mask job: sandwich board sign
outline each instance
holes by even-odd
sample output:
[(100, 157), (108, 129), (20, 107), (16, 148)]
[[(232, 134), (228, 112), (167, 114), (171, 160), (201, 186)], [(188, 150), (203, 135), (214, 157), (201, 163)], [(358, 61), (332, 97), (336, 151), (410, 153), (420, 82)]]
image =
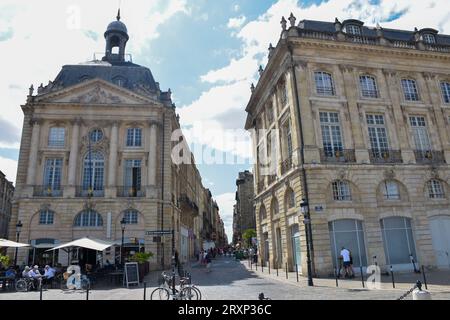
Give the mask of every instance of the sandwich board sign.
[(125, 280), (127, 288), (128, 288), (130, 284), (135, 284), (139, 285), (139, 269), (138, 264), (137, 262), (133, 262), (131, 263), (126, 263), (124, 273), (125, 271)]

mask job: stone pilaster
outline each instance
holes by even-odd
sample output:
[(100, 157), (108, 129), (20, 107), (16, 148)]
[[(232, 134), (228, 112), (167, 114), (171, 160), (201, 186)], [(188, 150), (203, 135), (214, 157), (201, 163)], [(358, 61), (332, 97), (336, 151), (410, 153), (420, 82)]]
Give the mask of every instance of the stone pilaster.
[(37, 119), (31, 119), (32, 130), (31, 145), (28, 165), (27, 184), (26, 182), (27, 187), (34, 187), (36, 180), (36, 173), (38, 156), (40, 137), (40, 129), (41, 121)]
[(117, 170), (118, 158), (117, 160), (118, 152), (118, 129), (119, 125), (118, 122), (113, 122), (111, 129), (110, 147), (109, 160), (108, 172), (107, 193), (107, 197), (116, 197), (116, 189), (117, 183), (116, 179), (117, 175)]

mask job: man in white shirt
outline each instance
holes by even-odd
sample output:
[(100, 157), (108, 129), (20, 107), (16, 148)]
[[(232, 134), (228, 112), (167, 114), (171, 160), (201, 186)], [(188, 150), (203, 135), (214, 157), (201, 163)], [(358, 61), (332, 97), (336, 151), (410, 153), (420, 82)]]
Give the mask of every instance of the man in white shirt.
[(53, 280), (55, 276), (56, 270), (51, 267), (48, 265), (46, 265), (44, 269), (45, 271), (43, 278), (43, 283), (45, 284), (49, 284)]
[(343, 262), (343, 266), (345, 270), (345, 277), (353, 277), (353, 275), (351, 271), (352, 269), (351, 264), (351, 254), (349, 250), (344, 247), (342, 247), (342, 249), (340, 253), (341, 258), (342, 256)]

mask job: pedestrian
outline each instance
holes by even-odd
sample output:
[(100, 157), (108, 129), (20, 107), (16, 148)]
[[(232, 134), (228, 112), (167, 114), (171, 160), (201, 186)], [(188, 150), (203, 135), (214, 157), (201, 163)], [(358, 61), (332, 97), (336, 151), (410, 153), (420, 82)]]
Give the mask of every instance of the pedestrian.
[(207, 273), (211, 272), (211, 255), (208, 253), (206, 256), (206, 265)]
[(340, 254), (343, 260), (343, 265), (345, 272), (345, 278), (351, 278), (353, 274), (351, 272), (351, 264), (350, 251), (344, 247), (342, 247)]

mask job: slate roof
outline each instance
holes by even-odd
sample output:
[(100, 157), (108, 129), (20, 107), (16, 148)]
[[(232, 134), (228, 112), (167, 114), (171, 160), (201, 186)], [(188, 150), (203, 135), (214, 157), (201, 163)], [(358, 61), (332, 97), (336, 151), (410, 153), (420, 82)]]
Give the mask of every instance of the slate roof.
[[(302, 30), (321, 32), (328, 33), (335, 33), (336, 31), (334, 22), (329, 22), (310, 20), (302, 20), (299, 25), (303, 26)], [(386, 39), (396, 41), (394, 40), (403, 41), (414, 41), (414, 31), (401, 30), (395, 29), (387, 29), (383, 28), (384, 36)], [(362, 36), (372, 37), (376, 37), (376, 27), (361, 26)], [(436, 34), (436, 44), (446, 45), (450, 45), (450, 35)], [(348, 21), (344, 21), (342, 23), (344, 24)], [(420, 31), (424, 31), (428, 29), (424, 29)]]

